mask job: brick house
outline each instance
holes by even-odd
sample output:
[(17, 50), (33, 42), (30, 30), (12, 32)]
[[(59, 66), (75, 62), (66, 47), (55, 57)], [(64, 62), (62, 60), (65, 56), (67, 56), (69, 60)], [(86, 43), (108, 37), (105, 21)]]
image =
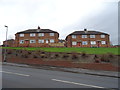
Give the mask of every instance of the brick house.
[(59, 35), (59, 33), (55, 31), (48, 29), (40, 29), (40, 27), (37, 28), (39, 29), (29, 29), (24, 31), (18, 32), (15, 34), (15, 41), (16, 45), (14, 46), (19, 47), (49, 47), (51, 43), (53, 44), (54, 43), (58, 43), (59, 39), (58, 41)]
[(15, 40), (14, 39), (11, 39), (7, 40), (7, 42), (5, 41), (3, 41), (3, 47), (7, 46), (8, 47), (14, 47), (15, 45)]
[(95, 31), (89, 31), (86, 29), (83, 30), (85, 31), (76, 31), (70, 34), (66, 37), (66, 41), (68, 41), (66, 43), (67, 47), (110, 47), (110, 45), (109, 34), (101, 32)]

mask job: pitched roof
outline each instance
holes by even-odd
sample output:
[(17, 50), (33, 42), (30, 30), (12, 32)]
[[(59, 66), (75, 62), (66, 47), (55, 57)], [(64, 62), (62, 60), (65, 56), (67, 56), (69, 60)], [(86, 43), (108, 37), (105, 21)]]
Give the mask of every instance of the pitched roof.
[(99, 34), (109, 35), (106, 33), (101, 32), (97, 31), (76, 31), (68, 35), (101, 35)]
[(24, 33), (58, 33), (58, 32), (48, 29), (29, 29), (24, 31), (18, 32), (17, 33), (17, 34)]

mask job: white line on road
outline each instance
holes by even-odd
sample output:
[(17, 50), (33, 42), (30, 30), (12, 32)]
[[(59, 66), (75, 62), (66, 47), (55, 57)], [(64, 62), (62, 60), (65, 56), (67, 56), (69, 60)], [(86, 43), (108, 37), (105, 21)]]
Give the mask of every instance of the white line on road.
[(23, 74), (11, 72), (4, 71), (0, 71), (1, 72), (9, 74), (13, 74), (21, 76), (26, 76), (27, 77), (31, 75), (29, 75)]
[(72, 84), (85, 86), (97, 88), (106, 88), (104, 87), (103, 87), (92, 85), (85, 84), (79, 83), (68, 81), (61, 80), (55, 79), (51, 79), (54, 81), (56, 81), (66, 83)]

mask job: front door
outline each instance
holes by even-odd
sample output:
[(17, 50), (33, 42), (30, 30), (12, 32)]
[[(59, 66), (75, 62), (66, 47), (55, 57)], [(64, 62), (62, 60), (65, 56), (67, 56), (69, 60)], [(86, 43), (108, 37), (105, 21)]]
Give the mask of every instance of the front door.
[(27, 40), (25, 40), (25, 46), (28, 47), (29, 45), (29, 41)]
[(78, 41), (77, 46), (80, 47), (81, 45), (80, 41), (79, 43)]
[(100, 41), (99, 40), (97, 44), (99, 45), (96, 46), (100, 47)]

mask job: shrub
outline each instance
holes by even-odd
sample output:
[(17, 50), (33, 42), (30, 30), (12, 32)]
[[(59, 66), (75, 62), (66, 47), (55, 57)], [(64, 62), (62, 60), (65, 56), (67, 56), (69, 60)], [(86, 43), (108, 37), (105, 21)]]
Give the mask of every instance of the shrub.
[[(24, 58), (28, 58), (29, 54), (28, 56), (28, 51), (26, 50), (22, 50), (22, 55), (20, 55)], [(20, 50), (20, 52), (21, 52), (21, 51)]]
[(99, 57), (95, 54), (94, 58), (98, 58)]
[(112, 53), (107, 53), (108, 57), (113, 58), (114, 56), (114, 54)]
[(65, 59), (69, 57), (69, 55), (68, 54), (64, 54), (63, 57), (64, 59), (65, 57)]
[(25, 54), (20, 56), (24, 57), (22, 58), (28, 58), (28, 54)]
[(75, 54), (73, 54), (72, 57), (72, 59), (78, 59), (78, 56)]
[(7, 50), (7, 54), (12, 54), (12, 50)]
[(41, 58), (45, 58), (45, 54), (41, 54), (41, 56), (40, 54)]
[(88, 55), (84, 52), (82, 52), (81, 55), (82, 57), (86, 57)]
[(104, 62), (110, 62), (109, 58), (107, 54), (103, 54), (101, 57), (101, 61)]
[(56, 58), (60, 57), (59, 54), (55, 54), (55, 58)]
[(95, 59), (95, 63), (100, 63), (100, 60), (99, 59)]
[(18, 56), (18, 54), (14, 54), (17, 56)]
[(39, 58), (35, 55), (33, 55), (33, 58)]
[(29, 56), (31, 54), (33, 53), (30, 51), (28, 51)]

